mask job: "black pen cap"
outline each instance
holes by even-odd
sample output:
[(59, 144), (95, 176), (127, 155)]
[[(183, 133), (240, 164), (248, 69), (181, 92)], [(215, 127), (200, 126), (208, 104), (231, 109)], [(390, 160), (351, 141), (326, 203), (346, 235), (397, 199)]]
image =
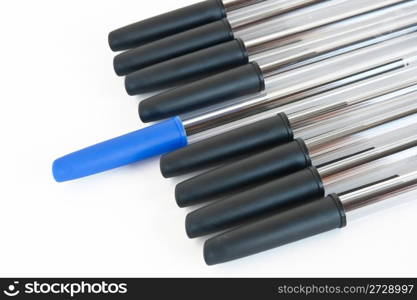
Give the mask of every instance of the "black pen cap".
[(219, 20), (226, 17), (226, 10), (221, 0), (207, 0), (157, 16), (138, 22), (116, 30), (110, 33), (108, 39), (110, 47), (114, 51), (118, 51), (130, 49), (180, 32), (212, 22)]
[(252, 63), (203, 79), (152, 97), (142, 101), (139, 105), (139, 113), (140, 117), (143, 122), (151, 122), (183, 114), (195, 110), (231, 100), (240, 97), (257, 93), (264, 89), (264, 81), (263, 76), (258, 66)]
[(146, 67), (165, 61), (178, 57), (225, 42), (233, 40), (234, 38), (233, 32), (227, 20), (223, 19), (215, 22), (164, 38), (124, 52), (116, 56), (113, 63), (115, 72), (120, 76), (126, 75), (134, 72)]
[(194, 205), (217, 199), (239, 191), (245, 190), (251, 187), (259, 185), (269, 181), (301, 170), (311, 166), (311, 160), (309, 156), (307, 148), (302, 140), (297, 140), (274, 148), (235, 162), (220, 167), (202, 174), (178, 184), (176, 187), (175, 193), (177, 204), (181, 207), (185, 207)]
[(199, 237), (229, 229), (250, 222), (260, 219), (284, 210), (290, 209), (295, 206), (317, 198), (326, 196), (322, 180), (320, 175), (314, 167), (312, 167), (277, 179), (256, 187), (248, 191), (236, 194), (208, 205), (188, 214), (186, 220), (186, 229), (187, 235), (191, 238)]
[(310, 237), (319, 234), (346, 226), (346, 216), (341, 202), (337, 195), (330, 195), (330, 196), (310, 202), (274, 215), (270, 217), (235, 229), (210, 239), (206, 241), (204, 248), (204, 259), (208, 265), (214, 265), (242, 258), (278, 247)]
[(137, 71), (130, 74), (125, 78), (125, 86), (126, 90), (129, 95), (137, 95), (143, 93), (155, 91), (178, 86), (205, 78), (211, 75), (246, 64), (248, 61), (248, 56), (241, 40), (232, 40), (221, 44), (162, 62)]
[(198, 142), (178, 150), (162, 156), (160, 162), (160, 167), (162, 175), (167, 178), (182, 175), (218, 165), (232, 159), (243, 155), (247, 156), (257, 152), (260, 152), (279, 145), (292, 141), (294, 137), (290, 122), (284, 112), (273, 117), (258, 121), (253, 123)]

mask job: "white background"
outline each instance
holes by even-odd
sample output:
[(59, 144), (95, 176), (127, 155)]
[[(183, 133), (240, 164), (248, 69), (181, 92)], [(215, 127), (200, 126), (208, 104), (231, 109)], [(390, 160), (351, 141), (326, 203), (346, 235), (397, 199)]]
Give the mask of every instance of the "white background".
[(415, 232), (417, 224), (417, 201), (407, 201), (388, 210), (384, 210), (353, 222), (346, 228), (246, 259), (215, 267), (206, 267), (202, 257), (202, 240), (187, 240), (183, 224), (186, 211), (177, 208), (173, 196), (174, 182), (163, 179), (159, 172), (157, 159), (65, 184), (55, 184), (51, 174), (51, 164), (55, 158), (83, 147), (142, 127), (137, 115), (138, 98), (126, 96), (122, 80), (115, 75), (112, 68), (113, 54), (107, 44), (107, 35), (111, 30), (135, 21), (192, 3), (192, 0), (58, 1), (50, 0), (26, 1), (2, 1), (0, 5), (0, 121), (1, 143), (0, 154), (0, 276), (180, 276), (271, 276), (275, 277), (336, 276), (417, 276), (417, 238)]

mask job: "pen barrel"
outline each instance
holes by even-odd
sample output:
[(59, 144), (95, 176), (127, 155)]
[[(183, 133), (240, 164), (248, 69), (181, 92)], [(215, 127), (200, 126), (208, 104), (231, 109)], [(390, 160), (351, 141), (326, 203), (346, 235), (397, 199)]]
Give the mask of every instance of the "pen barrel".
[(285, 210), (291, 209), (297, 205), (325, 196), (325, 192), (321, 177), (315, 168), (312, 167), (267, 183), (246, 192), (240, 193), (218, 201), (205, 207), (199, 209), (189, 214), (186, 219), (186, 227), (187, 235), (191, 238), (207, 235), (218, 232), (238, 226), (244, 223), (252, 222), (279, 212)]
[(155, 91), (175, 86), (179, 84), (196, 81), (207, 76), (240, 66), (248, 63), (248, 55), (243, 43), (239, 40), (234, 40), (212, 47), (194, 52), (180, 57), (165, 61), (134, 72), (126, 76), (125, 83), (126, 90), (129, 95), (136, 95), (142, 93)]
[(247, 189), (266, 182), (301, 170), (311, 166), (311, 160), (308, 153), (308, 150), (302, 140), (298, 140), (285, 144), (255, 155), (215, 169), (185, 181), (177, 185), (175, 192), (177, 204), (181, 207), (185, 207), (201, 203), (221, 197), (226, 196), (231, 193)]
[(183, 114), (190, 111), (230, 100), (242, 96), (258, 92), (264, 90), (264, 80), (261, 71), (256, 63), (251, 63), (205, 79), (189, 84), (183, 86), (149, 98), (143, 101), (139, 105), (139, 113), (140, 117), (143, 122), (151, 122)]
[(224, 6), (228, 12), (237, 10), (238, 9), (258, 3), (267, 1), (265, 0), (222, 0), (222, 2)]
[(113, 51), (127, 50), (180, 32), (222, 19), (226, 17), (226, 10), (221, 0), (207, 0), (198, 3), (138, 22), (116, 30), (109, 34), (109, 45)]
[(116, 56), (114, 60), (114, 68), (116, 73), (120, 76), (126, 75), (146, 67), (196, 51), (210, 47), (214, 45), (233, 40), (234, 36), (232, 29), (226, 18), (225, 19), (179, 33), (127, 51)]
[(204, 257), (207, 264), (212, 265), (219, 264), (262, 252), (319, 234), (346, 226), (346, 216), (342, 204), (337, 195), (331, 195), (327, 197), (313, 201), (295, 208), (274, 215), (270, 217), (235, 229), (210, 239), (205, 243), (204, 250)]
[(289, 142), (293, 141), (293, 134), (290, 122), (285, 114), (281, 113), (271, 118), (268, 118), (240, 128), (206, 139), (171, 153), (162, 156), (160, 162), (160, 168), (164, 177), (168, 178), (182, 175), (220, 164), (234, 158), (255, 153)]

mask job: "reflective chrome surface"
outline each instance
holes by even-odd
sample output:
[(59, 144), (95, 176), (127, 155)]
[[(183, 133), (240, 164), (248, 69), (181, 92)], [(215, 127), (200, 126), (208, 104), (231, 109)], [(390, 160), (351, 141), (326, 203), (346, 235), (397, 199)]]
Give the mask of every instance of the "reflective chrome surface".
[(319, 151), (315, 151), (314, 155), (312, 158), (313, 165), (320, 168), (327, 165), (341, 161), (345, 159), (354, 157), (378, 148), (382, 148), (396, 141), (405, 140), (412, 136), (415, 136), (417, 132), (417, 113), (409, 116), (395, 120), (385, 124), (338, 139), (328, 144)]

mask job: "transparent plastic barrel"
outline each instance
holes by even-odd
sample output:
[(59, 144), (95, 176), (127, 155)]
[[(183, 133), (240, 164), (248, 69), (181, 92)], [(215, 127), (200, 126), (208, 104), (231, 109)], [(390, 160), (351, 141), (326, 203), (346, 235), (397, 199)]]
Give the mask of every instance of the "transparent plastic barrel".
[(382, 147), (395, 141), (417, 135), (417, 115), (412, 113), (412, 115), (389, 122), (382, 125), (365, 130), (355, 134), (350, 135), (327, 144), (327, 146), (319, 150), (314, 151), (313, 161), (314, 165), (319, 167), (327, 164), (330, 162), (340, 160), (340, 158), (352, 156), (365, 152), (376, 147)]
[(284, 0), (267, 0), (260, 3), (235, 10), (227, 14), (227, 18), (230, 24), (233, 29), (237, 29), (247, 25), (255, 23), (266, 20), (272, 17), (283, 14), (296, 9), (323, 1), (324, 0), (290, 0), (292, 1)]
[(365, 72), (371, 73), (379, 68), (390, 70), (397, 68), (412, 67), (417, 64), (417, 54), (415, 46), (417, 42), (417, 34), (411, 34), (405, 37), (397, 38), (385, 43), (359, 50), (294, 70), (273, 76), (266, 79), (266, 88), (264, 92), (256, 95), (245, 97), (226, 103), (223, 107), (184, 119), (185, 126), (192, 132), (197, 133), (212, 128), (221, 126), (266, 112), (303, 99), (309, 96), (320, 94), (324, 86), (328, 90), (335, 87), (339, 84), (343, 84), (343, 80), (353, 78)]
[(310, 138), (306, 139), (306, 143), (310, 151), (311, 156), (314, 157), (318, 151), (319, 152), (328, 147), (328, 144), (339, 138), (342, 138), (361, 131), (381, 125), (412, 114), (417, 113), (417, 92), (399, 97), (395, 97), (381, 103), (377, 103), (363, 107), (343, 115), (343, 119), (340, 121), (341, 117), (332, 118), (326, 121), (329, 123), (325, 125), (322, 133)]
[(305, 139), (313, 139), (321, 136), (326, 133), (341, 129), (346, 128), (353, 124), (369, 119), (378, 114), (384, 114), (385, 111), (402, 103), (407, 103), (409, 99), (417, 99), (417, 79), (414, 80), (414, 85), (401, 89), (395, 91), (384, 93), (379, 96), (374, 97), (362, 102), (341, 108), (341, 109), (321, 115), (320, 117), (310, 119), (306, 122), (310, 124), (300, 124), (295, 127), (294, 133), (299, 136)]
[(365, 164), (323, 179), (327, 194), (336, 193), (342, 194), (344, 193), (360, 187), (388, 180), (395, 177), (409, 174), (417, 171), (417, 147), (415, 147), (396, 154)]
[(311, 40), (307, 39), (302, 43), (282, 47), (251, 57), (251, 61), (256, 61), (259, 65), (265, 74), (269, 75), (280, 73), (335, 56), (350, 52), (364, 47), (383, 42), (387, 40), (417, 31), (417, 2), (415, 2), (408, 13), (392, 14), (388, 11), (374, 22), (370, 22), (366, 25), (357, 24), (348, 27), (320, 38)]
[(258, 3), (267, 1), (269, 0), (222, 0), (222, 2), (227, 12), (231, 12), (242, 8), (248, 6)]
[(282, 60), (286, 61), (298, 56), (302, 58), (311, 53), (323, 51), (324, 46), (327, 49), (332, 48), (329, 44), (342, 45), (347, 43), (354, 44), (348, 39), (359, 40), (356, 36), (371, 36), (391, 30), (393, 31), (397, 28), (409, 25), (416, 24), (417, 20), (415, 15), (417, 12), (417, 1), (412, 1), (401, 3), (364, 14), (358, 16), (347, 20), (329, 24), (303, 33), (286, 40), (283, 46), (282, 41), (278, 42), (273, 49), (250, 55), (251, 61), (256, 61), (261, 65), (263, 65)]
[[(334, 116), (339, 116), (345, 112), (355, 108), (357, 104), (382, 101), (386, 99), (401, 96), (415, 91), (417, 83), (417, 78), (414, 77), (417, 71), (417, 67), (393, 71), (352, 84), (342, 88), (327, 92), (321, 95), (310, 97), (299, 102), (292, 104), (283, 107), (289, 118), (295, 133), (299, 130), (306, 131), (307, 128), (317, 127), (319, 123), (328, 118)], [(268, 112), (268, 117), (282, 110)]]
[[(417, 171), (417, 147), (412, 147), (394, 154), (386, 156), (378, 160), (355, 167), (331, 176), (324, 176), (324, 182), (327, 193), (332, 193), (336, 192), (342, 195), (348, 191), (358, 188), (358, 181), (362, 186), (374, 183), (385, 182), (391, 178), (406, 175)], [(407, 140), (417, 140), (417, 115), (413, 115), (360, 133), (349, 137), (332, 145), (333, 150), (324, 154), (322, 159), (315, 158), (314, 162), (317, 166), (325, 160), (335, 160), (344, 157), (356, 157), (375, 149), (382, 149), (387, 147), (393, 143), (400, 143)], [(417, 186), (413, 185), (405, 189), (401, 189), (393, 193), (387, 194), (364, 201), (360, 199), (342, 199), (348, 203), (346, 208), (350, 220), (358, 219), (385, 209), (388, 209), (415, 199), (417, 192)], [(319, 169), (325, 170), (324, 166)]]
[(299, 128), (315, 122), (323, 118), (323, 114), (340, 110), (348, 106), (353, 102), (357, 102), (366, 101), (371, 98), (371, 99), (416, 83), (415, 73), (417, 75), (417, 67), (413, 68), (406, 68), (398, 70), (394, 68), (383, 73), (384, 68), (380, 68), (379, 75), (369, 77), (365, 76), (359, 80), (353, 82), (317, 95), (305, 98), (299, 101), (253, 116), (246, 118), (193, 135), (189, 136), (190, 142), (196, 142), (210, 137), (225, 132), (268, 118), (272, 117), (281, 112), (286, 113), (290, 120), (291, 124), (295, 131)]
[(398, 196), (405, 192), (411, 191), (417, 187), (417, 171), (413, 171), (405, 174), (396, 175), (391, 178), (365, 187), (359, 190), (354, 190), (342, 195), (339, 197), (346, 213), (350, 213), (384, 200), (384, 198), (389, 198), (396, 195)]
[[(315, 165), (320, 166), (333, 161), (338, 158), (347, 156), (341, 155), (339, 151), (345, 151), (351, 155), (350, 151), (363, 151), (362, 145), (366, 147), (365, 150), (376, 146), (367, 142), (371, 141), (380, 143), (379, 145), (389, 142), (397, 141), (397, 137), (391, 141), (388, 137), (386, 140), (380, 132), (385, 132), (393, 130), (396, 131), (396, 128), (390, 128), (394, 122), (408, 116), (414, 116), (415, 121), (417, 108), (416, 104), (411, 102), (417, 100), (417, 93), (407, 99), (399, 99), (397, 106), (395, 100), (383, 105), (386, 107), (373, 107), (375, 113), (371, 115), (371, 108), (369, 111), (363, 110), (357, 110), (362, 115), (359, 117), (345, 116), (350, 121), (351, 125), (322, 133), (325, 141), (319, 145), (312, 145), (312, 141), (316, 141), (316, 138), (310, 139), (305, 139), (306, 143), (309, 147), (309, 151)], [(410, 136), (415, 136), (417, 132), (413, 132), (404, 127), (400, 127), (402, 131), (408, 132)], [(379, 129), (382, 131), (374, 133), (372, 129)], [(402, 115), (403, 112), (410, 112), (406, 115)], [(333, 139), (326, 140), (330, 135)], [(416, 127), (414, 122), (411, 127)], [(341, 138), (342, 144), (338, 143)], [(406, 135), (397, 135), (402, 136), (408, 137)], [(319, 135), (317, 138), (321, 138)]]
[(325, 2), (321, 5), (312, 6), (302, 10), (294, 14), (289, 14), (283, 18), (278, 17), (235, 33), (235, 35), (243, 40), (246, 46), (250, 50), (256, 48), (259, 52), (264, 46), (268, 47), (268, 43), (280, 39), (328, 24), (353, 17), (374, 10), (402, 2), (401, 0), (359, 0), (337, 1), (329, 1)]
[[(373, 29), (371, 33), (366, 35), (372, 40), (365, 40), (363, 32), (365, 30), (359, 29), (354, 30), (348, 29), (360, 35), (357, 39), (359, 43), (341, 45), (346, 47), (335, 47), (331, 53), (327, 53), (323, 56), (318, 53), (316, 58), (308, 60), (304, 63), (308, 64), (315, 63), (321, 60), (328, 59), (333, 56), (337, 56), (369, 46), (383, 42), (393, 38), (409, 34), (417, 31), (417, 25), (411, 26), (397, 30), (397, 28), (415, 21), (417, 16), (413, 18), (406, 18), (402, 17), (403, 20), (398, 22), (395, 21), (391, 22), (393, 18), (389, 18), (384, 22), (384, 26), (374, 26), (374, 28), (382, 28), (379, 30)], [(296, 56), (298, 61), (306, 58), (302, 51), (304, 49), (298, 49), (298, 47), (291, 47), (288, 52), (286, 47), (283, 52), (278, 52), (279, 59), (278, 57), (275, 66), (281, 74), (286, 69), (279, 66), (293, 60)], [(223, 104), (219, 104), (207, 109), (207, 108), (201, 110), (202, 113), (223, 106)], [(196, 115), (201, 114), (198, 110), (184, 116), (189, 119)], [(314, 54), (316, 52), (313, 47), (308, 50), (309, 54)], [(375, 33), (380, 33), (385, 36), (375, 36)], [(263, 60), (270, 60), (272, 59), (264, 56)], [(289, 66), (295, 69), (294, 63)], [(266, 73), (266, 76), (270, 76), (275, 75)]]
[[(261, 66), (263, 66), (266, 76), (271, 76), (325, 60), (367, 47), (385, 42), (391, 39), (409, 34), (417, 31), (417, 1), (413, 1), (413, 5), (407, 4), (408, 9), (402, 5), (401, 10), (404, 14), (397, 15), (399, 5), (384, 10), (384, 14), (378, 14), (377, 20), (382, 23), (369, 22), (368, 27), (364, 27), (362, 23), (342, 22), (350, 25), (345, 25), (331, 33), (335, 36), (325, 34), (320, 38), (308, 40), (304, 43), (277, 48), (272, 56), (264, 55), (256, 59)], [(186, 120), (226, 106), (224, 102), (211, 107), (198, 110), (184, 116)], [(236, 99), (226, 102), (229, 104), (236, 101)], [(362, 17), (367, 20), (366, 14)], [(409, 10), (409, 14), (404, 12)], [(323, 41), (323, 36), (327, 37)]]

